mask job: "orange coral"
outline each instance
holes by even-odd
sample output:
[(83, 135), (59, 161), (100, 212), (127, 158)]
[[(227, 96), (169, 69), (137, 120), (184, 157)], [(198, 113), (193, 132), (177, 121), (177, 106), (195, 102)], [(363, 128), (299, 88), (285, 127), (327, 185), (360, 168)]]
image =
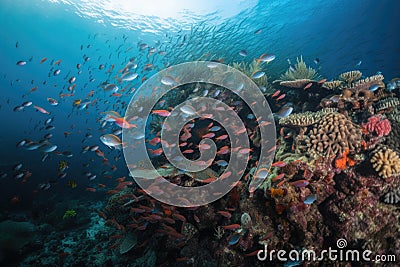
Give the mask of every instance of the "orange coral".
[(270, 188), (270, 191), (271, 197), (275, 198), (276, 197), (280, 197), (284, 195), (284, 190), (280, 188), (274, 189), (276, 188)]
[(347, 147), (342, 156), (335, 160), (335, 167), (341, 169), (341, 170), (345, 170), (347, 167), (348, 166), (352, 167), (353, 166), (357, 163), (352, 159), (348, 157), (349, 151), (349, 147), (348, 149)]

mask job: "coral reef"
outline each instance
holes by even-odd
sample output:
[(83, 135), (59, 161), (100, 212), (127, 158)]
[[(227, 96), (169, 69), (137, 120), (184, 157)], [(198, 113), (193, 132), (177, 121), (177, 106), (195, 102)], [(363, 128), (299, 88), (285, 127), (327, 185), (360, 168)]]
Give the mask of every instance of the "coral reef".
[(22, 248), (32, 242), (35, 236), (35, 227), (32, 223), (28, 222), (20, 222), (8, 220), (0, 222), (0, 263), (7, 259), (9, 256), (9, 254), (14, 255), (18, 254)]

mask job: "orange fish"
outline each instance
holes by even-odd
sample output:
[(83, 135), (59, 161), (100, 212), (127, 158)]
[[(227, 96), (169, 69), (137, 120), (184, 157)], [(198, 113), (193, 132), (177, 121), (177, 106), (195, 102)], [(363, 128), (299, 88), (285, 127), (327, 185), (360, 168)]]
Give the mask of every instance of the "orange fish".
[(91, 192), (96, 192), (96, 189), (91, 187), (89, 187), (85, 189), (88, 191)]
[(56, 61), (52, 64), (54, 65), (58, 65), (63, 61), (61, 59)]
[(278, 175), (272, 179), (272, 183), (273, 182), (277, 181), (283, 178), (284, 177), (284, 173), (282, 173)]
[(114, 123), (116, 124), (120, 127), (126, 129), (133, 128), (137, 128), (137, 125), (128, 123), (124, 118), (120, 118), (112, 116), (109, 117), (113, 119), (114, 119)]
[(170, 114), (170, 112), (166, 110), (153, 110), (152, 113), (163, 117), (168, 117)]
[(199, 182), (206, 183), (210, 183), (216, 180), (216, 178), (212, 177), (209, 178), (204, 180), (202, 180), (200, 181), (199, 179)]
[(230, 225), (225, 225), (221, 227), (228, 230), (236, 230), (241, 228), (241, 225), (237, 224), (232, 224)]
[(37, 86), (33, 87), (30, 91), (30, 93), (31, 93), (37, 90), (39, 88)]
[(311, 87), (313, 84), (311, 82), (307, 84), (304, 88), (304, 90), (305, 90)]
[(309, 183), (309, 181), (307, 180), (299, 180), (295, 181), (290, 183), (290, 184), (296, 187), (306, 187)]
[(280, 95), (276, 100), (278, 101), (283, 99), (283, 97), (284, 99), (286, 95), (284, 94)]
[(44, 63), (47, 59), (45, 56), (44, 59), (43, 57), (40, 61), (40, 64)]
[(273, 98), (279, 95), (281, 91), (279, 90), (278, 90), (270, 96)]
[(94, 95), (94, 90), (92, 90), (88, 93), (87, 97), (90, 97)]
[(282, 167), (286, 166), (286, 163), (283, 161), (279, 161), (275, 162), (270, 166), (275, 167)]
[(216, 213), (226, 218), (230, 219), (232, 215), (231, 214), (230, 212), (224, 211), (219, 211)]
[(41, 113), (45, 114), (49, 114), (51, 113), (46, 110), (38, 106), (34, 106), (35, 110), (36, 109)]
[(321, 80), (317, 83), (319, 84), (322, 84), (326, 82), (328, 80), (325, 78)]
[(230, 176), (232, 173), (233, 172), (229, 171), (225, 173), (223, 173), (220, 177), (221, 181), (222, 180)]

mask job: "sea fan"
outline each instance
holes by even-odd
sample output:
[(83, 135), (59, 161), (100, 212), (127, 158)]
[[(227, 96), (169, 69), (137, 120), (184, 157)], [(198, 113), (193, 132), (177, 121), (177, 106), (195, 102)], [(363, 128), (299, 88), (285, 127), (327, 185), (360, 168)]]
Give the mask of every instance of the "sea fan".
[(294, 70), (288, 69), (285, 73), (281, 75), (281, 80), (286, 81), (296, 80), (301, 79), (306, 79), (315, 80), (320, 78), (320, 77), (317, 72), (317, 71), (310, 67), (307, 67), (301, 56), (300, 55), (300, 59), (296, 57), (297, 63), (295, 66)]

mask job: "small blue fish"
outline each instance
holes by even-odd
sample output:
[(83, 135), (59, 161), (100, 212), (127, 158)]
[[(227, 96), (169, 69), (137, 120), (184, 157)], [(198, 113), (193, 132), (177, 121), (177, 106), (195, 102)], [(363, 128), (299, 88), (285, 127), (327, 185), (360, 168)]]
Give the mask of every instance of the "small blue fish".
[(253, 80), (254, 79), (257, 79), (263, 77), (265, 74), (266, 73), (262, 71), (258, 71), (256, 72), (252, 75)]
[(396, 83), (394, 82), (390, 82), (386, 85), (386, 89), (387, 91), (391, 91), (395, 89), (396, 89)]
[(379, 87), (379, 85), (377, 84), (372, 85), (369, 89), (369, 91), (373, 92), (377, 90)]
[(359, 67), (362, 63), (362, 61), (361, 60), (354, 66)]
[(255, 118), (254, 114), (248, 114), (247, 118), (251, 120)]
[(317, 200), (317, 196), (316, 194), (313, 194), (309, 195), (305, 198), (304, 203), (305, 204), (311, 205), (312, 204)]
[(238, 233), (234, 234), (231, 238), (230, 236), (228, 243), (230, 246), (234, 245), (238, 243), (241, 237), (240, 234), (236, 234)]
[(284, 118), (288, 116), (292, 113), (293, 109), (293, 107), (287, 106), (286, 106), (282, 108), (275, 114), (280, 118)]
[(218, 160), (216, 163), (218, 166), (225, 167), (228, 165), (228, 164), (229, 163), (224, 160)]
[(213, 126), (213, 127), (209, 129), (209, 131), (214, 132), (218, 131), (222, 128), (219, 126)]

